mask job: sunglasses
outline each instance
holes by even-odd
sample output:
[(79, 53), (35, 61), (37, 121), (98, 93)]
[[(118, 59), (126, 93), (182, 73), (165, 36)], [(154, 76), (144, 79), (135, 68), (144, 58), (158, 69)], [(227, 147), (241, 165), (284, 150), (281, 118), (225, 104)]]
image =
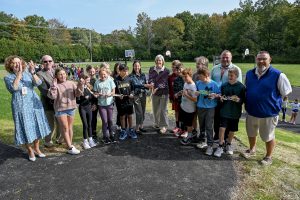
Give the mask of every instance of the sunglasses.
[(52, 60), (46, 61), (46, 60), (42, 62), (44, 63), (52, 63)]

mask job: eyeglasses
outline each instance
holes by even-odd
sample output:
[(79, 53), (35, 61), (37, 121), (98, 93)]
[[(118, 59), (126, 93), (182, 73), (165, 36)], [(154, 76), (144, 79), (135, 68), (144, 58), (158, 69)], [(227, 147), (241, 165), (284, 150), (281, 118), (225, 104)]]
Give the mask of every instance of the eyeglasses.
[(46, 61), (46, 60), (42, 62), (44, 63), (52, 63), (52, 60)]

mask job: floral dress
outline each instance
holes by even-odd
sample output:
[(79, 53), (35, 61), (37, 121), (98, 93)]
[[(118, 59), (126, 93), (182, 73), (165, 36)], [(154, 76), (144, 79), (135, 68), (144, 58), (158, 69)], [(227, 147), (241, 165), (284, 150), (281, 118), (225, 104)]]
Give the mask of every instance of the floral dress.
[(12, 109), (13, 118), (15, 126), (15, 144), (18, 145), (32, 143), (35, 139), (43, 138), (51, 132), (47, 119), (45, 115), (43, 107), (39, 97), (34, 90), (34, 86), (40, 85), (42, 82), (35, 84), (32, 76), (28, 71), (24, 71), (22, 75), (22, 79), (20, 80), (18, 88), (16, 89), (13, 88), (13, 83), (16, 78), (16, 74), (12, 73), (6, 75), (4, 79), (7, 89), (12, 95), (11, 105)]

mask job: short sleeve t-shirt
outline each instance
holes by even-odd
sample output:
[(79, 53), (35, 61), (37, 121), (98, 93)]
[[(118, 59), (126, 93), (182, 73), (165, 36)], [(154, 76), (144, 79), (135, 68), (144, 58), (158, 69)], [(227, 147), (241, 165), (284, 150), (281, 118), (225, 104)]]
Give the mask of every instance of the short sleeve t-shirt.
[[(188, 97), (182, 96), (182, 100), (180, 105), (183, 110), (188, 113), (192, 113), (196, 111), (196, 103), (187, 98)], [(195, 91), (197, 91), (197, 89), (195, 83), (187, 84), (189, 83), (184, 83), (184, 85), (183, 90), (187, 90), (187, 92), (188, 92), (190, 96), (195, 97), (196, 97), (195, 95)]]
[(210, 82), (206, 83), (199, 80), (199, 81), (196, 82), (197, 91), (200, 93), (198, 97), (197, 106), (199, 108), (215, 108), (217, 105), (217, 99), (212, 99), (208, 98), (208, 95), (212, 93), (220, 94), (220, 90), (216, 82), (212, 80)]
[[(114, 89), (116, 87), (114, 82), (113, 79), (109, 78), (107, 78), (107, 79), (103, 81), (101, 80), (97, 80), (94, 85), (94, 91), (99, 93), (102, 94), (107, 94), (111, 93), (112, 89)], [(108, 97), (103, 97), (99, 96), (98, 99), (98, 105), (101, 106), (106, 106), (111, 105), (114, 101), (112, 96)]]
[(300, 104), (298, 103), (293, 102), (289, 105), (291, 105), (291, 108), (293, 112), (298, 112), (300, 107)]

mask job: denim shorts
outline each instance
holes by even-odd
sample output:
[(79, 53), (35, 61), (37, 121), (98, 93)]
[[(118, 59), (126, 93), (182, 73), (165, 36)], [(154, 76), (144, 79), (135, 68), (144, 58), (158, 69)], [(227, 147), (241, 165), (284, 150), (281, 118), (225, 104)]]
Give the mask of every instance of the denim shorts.
[(64, 116), (62, 115), (74, 116), (75, 114), (75, 109), (70, 109), (66, 110), (60, 111), (55, 112), (55, 116), (57, 117)]

